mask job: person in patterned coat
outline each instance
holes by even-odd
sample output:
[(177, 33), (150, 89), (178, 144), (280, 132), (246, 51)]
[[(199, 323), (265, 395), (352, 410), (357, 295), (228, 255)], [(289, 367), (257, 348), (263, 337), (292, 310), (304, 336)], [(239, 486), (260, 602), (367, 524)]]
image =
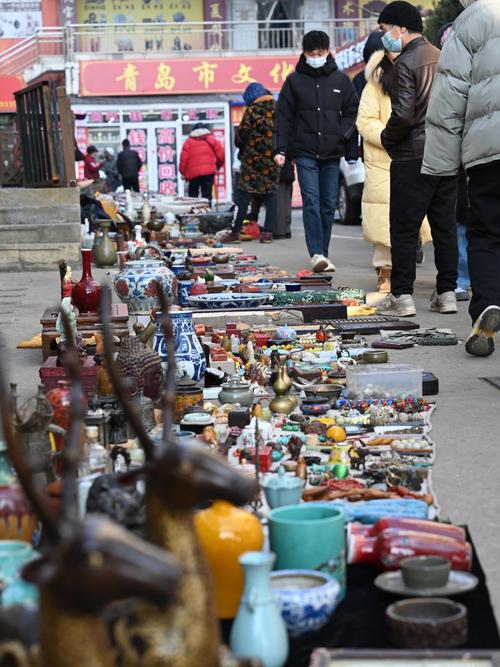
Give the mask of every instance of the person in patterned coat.
[(264, 229), (260, 238), (261, 243), (271, 243), (273, 238), (273, 229), (277, 215), (277, 193), (279, 181), (280, 169), (274, 161), (272, 141), (276, 109), (276, 103), (272, 95), (261, 83), (253, 82), (247, 87), (243, 95), (247, 108), (236, 132), (235, 143), (240, 152), (241, 168), (237, 191), (237, 211), (232, 230), (222, 237), (222, 241), (228, 243), (236, 243), (240, 241), (240, 234), (247, 211), (253, 195), (261, 195), (266, 211)]

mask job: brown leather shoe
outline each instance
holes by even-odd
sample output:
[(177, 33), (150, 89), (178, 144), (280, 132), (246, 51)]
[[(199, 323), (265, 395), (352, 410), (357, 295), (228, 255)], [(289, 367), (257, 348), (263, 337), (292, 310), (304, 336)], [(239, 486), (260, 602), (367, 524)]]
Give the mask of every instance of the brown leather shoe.
[(271, 232), (262, 232), (260, 236), (260, 243), (272, 243), (273, 239), (273, 233)]
[(380, 293), (391, 293), (391, 271), (392, 271), (391, 267), (382, 267), (378, 269), (378, 283), (377, 288)]

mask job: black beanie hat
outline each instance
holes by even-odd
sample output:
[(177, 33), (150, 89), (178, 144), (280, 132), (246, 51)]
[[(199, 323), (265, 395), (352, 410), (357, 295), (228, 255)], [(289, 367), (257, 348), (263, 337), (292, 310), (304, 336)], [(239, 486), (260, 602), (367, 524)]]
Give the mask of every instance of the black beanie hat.
[(378, 29), (370, 34), (368, 37), (363, 50), (363, 58), (365, 63), (369, 63), (368, 62), (375, 51), (383, 50), (384, 48), (382, 41), (382, 32)]
[(405, 27), (409, 30), (421, 33), (423, 32), (423, 25), (422, 18), (418, 9), (410, 3), (403, 0), (396, 0), (387, 5), (382, 11), (379, 16), (378, 23), (384, 23), (390, 25), (396, 25), (401, 27)]

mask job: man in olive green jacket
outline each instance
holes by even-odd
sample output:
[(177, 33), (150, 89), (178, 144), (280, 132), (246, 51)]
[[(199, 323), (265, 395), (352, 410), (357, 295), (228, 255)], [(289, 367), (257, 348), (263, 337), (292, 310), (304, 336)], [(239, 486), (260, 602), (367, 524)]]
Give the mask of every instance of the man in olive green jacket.
[(459, 165), (463, 161), (469, 181), (470, 221), (467, 234), (472, 297), (469, 309), (474, 325), (465, 345), (467, 352), (477, 356), (489, 356), (494, 350), (494, 335), (500, 328), (500, 57), (500, 2), (496, 0), (459, 0), (466, 9), (456, 20), (439, 60), (435, 82), (426, 118), (426, 138), (422, 174), (446, 176), (458, 173)]

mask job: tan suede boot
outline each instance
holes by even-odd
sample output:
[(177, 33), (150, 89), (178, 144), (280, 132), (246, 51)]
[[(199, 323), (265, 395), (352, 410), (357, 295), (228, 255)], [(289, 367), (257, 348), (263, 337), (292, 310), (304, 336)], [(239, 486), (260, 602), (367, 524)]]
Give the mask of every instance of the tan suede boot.
[(377, 288), (380, 293), (391, 293), (391, 267), (382, 267), (378, 269), (378, 284)]

